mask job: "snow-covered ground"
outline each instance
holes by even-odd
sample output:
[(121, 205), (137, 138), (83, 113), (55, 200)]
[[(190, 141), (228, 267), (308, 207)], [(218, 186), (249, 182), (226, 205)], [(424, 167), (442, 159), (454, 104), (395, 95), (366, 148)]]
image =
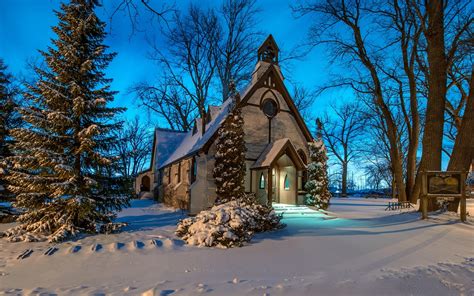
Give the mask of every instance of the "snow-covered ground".
[[(420, 214), (409, 210), (384, 212), (387, 200), (363, 199), (333, 199), (327, 215), (304, 208), (277, 206), (284, 216), (287, 227), (278, 231), (256, 235), (250, 245), (234, 249), (211, 249), (186, 246), (174, 234), (176, 222), (183, 217), (180, 211), (174, 211), (148, 201), (133, 201), (133, 207), (125, 210), (120, 215), (120, 220), (130, 222), (129, 226), (121, 234), (89, 236), (61, 244), (44, 256), (50, 246), (45, 243), (11, 243), (0, 239), (0, 295), (32, 294), (87, 295), (265, 295), (474, 295), (474, 222), (460, 223), (456, 216), (446, 214), (434, 215), (427, 221), (420, 221)], [(28, 248), (34, 251), (23, 259), (16, 258)], [(0, 225), (1, 231), (12, 225)]]

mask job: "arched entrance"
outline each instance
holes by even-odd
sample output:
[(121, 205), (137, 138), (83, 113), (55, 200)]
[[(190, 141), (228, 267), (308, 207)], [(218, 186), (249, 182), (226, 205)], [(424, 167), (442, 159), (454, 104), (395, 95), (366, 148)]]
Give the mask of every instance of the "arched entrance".
[(286, 153), (278, 159), (272, 169), (273, 180), (272, 185), (273, 185), (272, 192), (272, 201), (274, 202), (288, 204), (296, 204), (297, 190), (297, 171), (293, 162), (290, 157)]
[(149, 192), (150, 190), (150, 177), (145, 175), (145, 176), (142, 177), (141, 182), (140, 190), (141, 192), (145, 191)]
[(298, 174), (305, 169), (305, 165), (291, 142), (288, 138), (283, 138), (269, 144), (250, 169), (257, 173), (251, 175), (255, 177), (253, 184), (258, 184), (258, 186), (253, 187), (258, 198), (263, 202), (268, 204), (272, 202), (290, 204), (298, 204)]

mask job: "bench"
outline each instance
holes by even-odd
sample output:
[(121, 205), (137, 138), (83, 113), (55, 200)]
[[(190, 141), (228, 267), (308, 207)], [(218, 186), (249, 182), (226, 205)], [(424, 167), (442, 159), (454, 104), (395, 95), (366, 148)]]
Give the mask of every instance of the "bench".
[(402, 201), (404, 202), (388, 202), (388, 204), (386, 208), (385, 207), (385, 211), (390, 210), (396, 210), (401, 209), (414, 208), (414, 207), (411, 203), (407, 201)]

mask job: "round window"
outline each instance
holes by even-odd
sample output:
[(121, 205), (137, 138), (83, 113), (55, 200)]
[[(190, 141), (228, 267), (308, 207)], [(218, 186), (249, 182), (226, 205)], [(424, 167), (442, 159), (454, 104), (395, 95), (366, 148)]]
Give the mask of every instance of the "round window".
[(270, 99), (268, 99), (263, 102), (262, 109), (265, 115), (270, 118), (274, 117), (277, 113), (278, 109), (278, 107), (275, 101)]

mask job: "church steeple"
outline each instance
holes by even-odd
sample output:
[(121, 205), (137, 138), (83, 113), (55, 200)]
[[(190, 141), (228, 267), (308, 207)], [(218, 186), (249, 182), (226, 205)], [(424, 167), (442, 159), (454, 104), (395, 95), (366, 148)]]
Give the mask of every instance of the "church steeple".
[(258, 61), (262, 61), (271, 63), (278, 64), (278, 61), (279, 49), (272, 35), (270, 34), (258, 49)]

